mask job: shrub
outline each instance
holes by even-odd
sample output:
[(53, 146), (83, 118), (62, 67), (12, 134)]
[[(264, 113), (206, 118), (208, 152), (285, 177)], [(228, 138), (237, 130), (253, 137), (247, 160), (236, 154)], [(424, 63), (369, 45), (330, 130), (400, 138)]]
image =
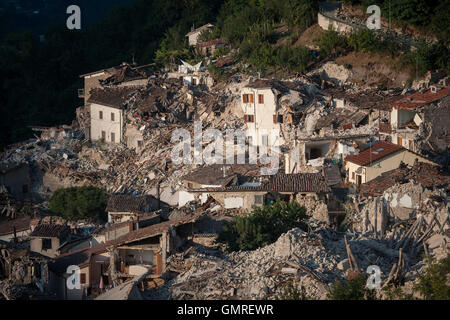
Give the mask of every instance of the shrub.
[(302, 285), (299, 289), (297, 284), (292, 283), (294, 282), (289, 282), (287, 285), (279, 295), (274, 298), (277, 300), (309, 300), (311, 299), (307, 296), (305, 287)]
[(415, 290), (419, 292), (426, 300), (450, 300), (450, 288), (449, 284), (450, 264), (450, 254), (447, 254), (447, 258), (442, 259), (436, 264), (432, 258), (427, 258), (428, 268), (425, 274), (419, 277), (419, 283), (415, 286)]
[(105, 220), (106, 216), (105, 210), (108, 197), (106, 193), (101, 189), (89, 186), (84, 186), (82, 187), (74, 187), (59, 189), (55, 191), (50, 199), (50, 210), (64, 218), (70, 220), (76, 220), (90, 218)]
[(324, 58), (329, 56), (333, 54), (336, 54), (344, 50), (347, 46), (347, 42), (345, 37), (339, 35), (339, 33), (331, 28), (331, 25), (328, 30), (316, 39), (314, 40), (318, 45), (320, 49), (320, 55)]
[(344, 282), (337, 280), (333, 283), (329, 293), (328, 294), (328, 298), (332, 300), (375, 300), (375, 291), (371, 290), (366, 287), (366, 280), (363, 275), (359, 275)]
[(296, 227), (306, 230), (306, 226), (303, 221), (307, 218), (306, 209), (294, 201), (287, 203), (278, 199), (275, 203), (261, 207), (255, 207), (253, 212), (246, 215), (237, 217), (230, 223), (224, 225), (223, 229), (218, 238), (219, 242), (228, 244), (229, 251), (246, 250), (253, 250), (267, 245), (276, 241), (280, 235)]

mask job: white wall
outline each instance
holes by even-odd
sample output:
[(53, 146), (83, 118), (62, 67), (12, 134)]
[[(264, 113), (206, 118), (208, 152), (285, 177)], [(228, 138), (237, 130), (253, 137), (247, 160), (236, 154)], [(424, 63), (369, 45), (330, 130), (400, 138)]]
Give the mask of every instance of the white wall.
[[(123, 142), (122, 132), (123, 118), (122, 114), (122, 110), (94, 103), (90, 104), (91, 112), (91, 139), (94, 141), (100, 140), (102, 137), (102, 131), (105, 131), (106, 135), (105, 142), (111, 142), (111, 133), (115, 133), (115, 143)], [(101, 110), (103, 113), (103, 119), (100, 119), (99, 113)], [(111, 121), (111, 113), (114, 113), (114, 121)]]
[[(284, 144), (280, 134), (280, 130), (281, 128), (279, 123), (275, 124), (273, 122), (273, 116), (277, 114), (277, 106), (276, 97), (272, 89), (268, 88), (263, 89), (243, 88), (240, 95), (242, 109), (245, 115), (254, 115), (254, 122), (247, 122), (248, 134), (253, 137), (253, 145), (262, 146), (263, 135), (267, 135), (269, 136), (268, 140), (269, 146)], [(246, 103), (243, 102), (243, 94), (253, 94), (253, 103), (250, 102)], [(264, 100), (262, 104), (258, 103), (258, 95), (260, 94), (264, 95)]]

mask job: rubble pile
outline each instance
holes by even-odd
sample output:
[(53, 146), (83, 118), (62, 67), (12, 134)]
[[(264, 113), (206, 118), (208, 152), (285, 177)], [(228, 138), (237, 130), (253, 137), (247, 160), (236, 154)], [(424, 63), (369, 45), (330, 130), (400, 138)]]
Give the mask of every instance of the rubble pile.
[[(276, 297), (288, 281), (294, 280), (300, 285), (304, 286), (310, 297), (317, 299), (326, 299), (327, 291), (335, 279), (346, 279), (349, 268), (346, 246), (343, 236), (331, 229), (323, 227), (317, 228), (316, 224), (316, 229), (309, 232), (305, 232), (299, 229), (293, 229), (279, 237), (275, 243), (253, 251), (243, 251), (224, 254), (207, 249), (197, 248), (183, 261), (177, 261), (171, 260), (170, 267), (180, 273), (168, 286), (173, 299), (272, 299)], [(387, 240), (347, 234), (353, 257), (358, 261), (359, 270), (362, 274), (369, 265), (375, 264), (379, 266), (382, 272), (382, 280), (386, 279), (390, 270), (398, 257), (398, 252), (387, 247)], [(417, 262), (407, 258), (410, 267)]]

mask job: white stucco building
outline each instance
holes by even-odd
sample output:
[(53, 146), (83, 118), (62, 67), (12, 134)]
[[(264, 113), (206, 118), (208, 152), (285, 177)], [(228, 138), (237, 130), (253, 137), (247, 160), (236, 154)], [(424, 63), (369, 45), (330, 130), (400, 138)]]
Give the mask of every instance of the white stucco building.
[(257, 80), (244, 87), (241, 91), (241, 103), (244, 114), (244, 120), (247, 126), (248, 144), (255, 146), (265, 146), (269, 148), (275, 146), (283, 144), (283, 139), (281, 136), (281, 127), (280, 125), (283, 121), (283, 117), (280, 113), (280, 107), (278, 103), (278, 97), (281, 93), (275, 84), (269, 80)]
[(91, 91), (91, 95), (88, 101), (90, 105), (90, 107), (91, 140), (94, 141), (102, 140), (108, 143), (119, 143), (123, 142), (124, 121), (124, 114), (123, 110), (126, 106), (127, 100), (134, 89), (132, 88), (110, 88), (108, 89), (95, 89)]

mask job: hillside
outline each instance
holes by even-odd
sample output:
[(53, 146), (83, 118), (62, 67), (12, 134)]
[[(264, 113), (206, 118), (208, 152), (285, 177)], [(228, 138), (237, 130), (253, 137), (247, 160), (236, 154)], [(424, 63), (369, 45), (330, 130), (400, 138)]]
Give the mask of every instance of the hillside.
[[(76, 90), (81, 87), (80, 74), (119, 64), (124, 61), (135, 61), (140, 64), (156, 62), (158, 67), (169, 67), (183, 59), (192, 62), (202, 60), (188, 46), (185, 35), (190, 29), (213, 21), (216, 25), (212, 31), (201, 35), (202, 40), (209, 40), (221, 37), (227, 38), (232, 48), (231, 52), (219, 52), (214, 55), (233, 55), (236, 69), (252, 74), (280, 78), (307, 72), (330, 60), (334, 60), (339, 64), (353, 67), (355, 81), (373, 85), (392, 86), (396, 87), (411, 83), (416, 74), (420, 78), (428, 69), (449, 68), (448, 33), (449, 25), (448, 10), (442, 10), (448, 2), (415, 0), (410, 2), (391, 0), (392, 17), (396, 27), (411, 26), (408, 30), (418, 30), (425, 34), (432, 33), (437, 41), (433, 44), (422, 43), (415, 52), (401, 52), (395, 41), (375, 38), (371, 33), (364, 32), (350, 37), (343, 37), (334, 32), (322, 30), (317, 24), (318, 1), (308, 0), (281, 1), (219, 0), (212, 1), (200, 0), (185, 2), (170, 0), (137, 0), (128, 5), (110, 11), (105, 18), (79, 31), (69, 31), (63, 26), (48, 30), (45, 35), (46, 42), (40, 43), (33, 32), (6, 34), (0, 52), (1, 89), (9, 94), (0, 96), (0, 104), (2, 109), (0, 147), (31, 137), (33, 132), (26, 127), (32, 125), (48, 126), (71, 122), (74, 118), (74, 111), (81, 103), (76, 94)], [(365, 8), (366, 1), (345, 1), (347, 7), (352, 4), (361, 11)], [(385, 22), (387, 1), (379, 1), (383, 17)], [(211, 71), (222, 77), (227, 75), (226, 71), (211, 67)], [(23, 26), (12, 31), (31, 30), (30, 26)], [(110, 8), (115, 3), (128, 2), (118, 0), (109, 2)], [(412, 19), (420, 14), (421, 19)], [(94, 4), (90, 10), (96, 11)]]

